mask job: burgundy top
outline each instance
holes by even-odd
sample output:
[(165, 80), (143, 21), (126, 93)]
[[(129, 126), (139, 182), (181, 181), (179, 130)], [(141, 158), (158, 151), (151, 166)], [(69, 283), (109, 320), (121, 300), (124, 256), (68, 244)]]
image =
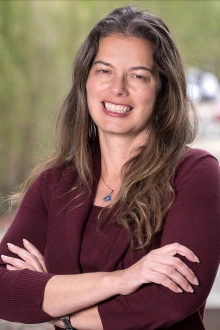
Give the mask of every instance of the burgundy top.
[[(94, 172), (96, 179), (92, 192), (87, 191), (77, 199), (73, 198), (82, 192), (81, 188), (70, 191), (79, 181), (74, 165), (65, 165), (45, 171), (32, 185), (26, 194), (15, 218), (0, 245), (0, 254), (13, 255), (7, 248), (7, 241), (22, 247), (22, 239), (26, 238), (36, 246), (45, 257), (48, 274), (26, 269), (19, 271), (7, 271), (3, 262), (0, 262), (0, 318), (21, 323), (37, 323), (49, 321), (53, 318), (41, 310), (41, 304), (46, 284), (53, 274), (77, 274), (81, 272), (81, 268), (109, 272), (129, 267), (151, 250), (175, 242), (181, 243), (194, 251), (200, 260), (200, 264), (188, 262), (183, 256), (184, 262), (189, 265), (198, 277), (200, 284), (193, 294), (187, 293), (177, 294), (161, 285), (153, 284), (144, 285), (132, 294), (126, 296), (118, 295), (98, 304), (98, 308), (104, 330), (149, 330), (165, 328), (172, 330), (184, 330), (188, 329), (199, 330), (205, 329), (202, 320), (206, 300), (215, 279), (220, 260), (220, 176), (219, 165), (215, 158), (205, 151), (189, 148), (175, 172), (174, 179), (176, 198), (166, 217), (163, 230), (156, 238), (154, 243), (145, 251), (133, 251), (129, 249), (129, 241), (124, 230), (112, 223), (104, 229), (104, 236), (99, 240), (91, 238), (96, 234), (94, 225), (89, 223), (96, 219), (91, 212), (93, 205), (97, 183), (100, 176), (100, 156), (94, 158)], [(91, 240), (95, 245), (92, 266), (85, 254), (91, 249)], [(88, 226), (85, 226), (91, 214)]]
[(102, 208), (102, 207), (97, 206), (93, 205), (91, 212), (84, 230), (82, 241), (80, 256), (80, 263), (82, 271), (82, 273), (95, 272), (102, 271), (97, 267), (98, 263), (97, 264), (98, 259), (99, 253), (98, 254), (101, 239), (103, 239), (101, 235), (97, 232), (97, 224), (98, 216)]

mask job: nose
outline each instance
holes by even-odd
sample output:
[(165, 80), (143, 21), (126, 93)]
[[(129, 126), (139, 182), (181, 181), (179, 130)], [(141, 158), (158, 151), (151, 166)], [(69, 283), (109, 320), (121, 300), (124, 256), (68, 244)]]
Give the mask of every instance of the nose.
[(116, 96), (124, 96), (128, 95), (128, 91), (126, 83), (126, 78), (123, 76), (114, 76), (111, 82), (110, 91), (112, 93)]

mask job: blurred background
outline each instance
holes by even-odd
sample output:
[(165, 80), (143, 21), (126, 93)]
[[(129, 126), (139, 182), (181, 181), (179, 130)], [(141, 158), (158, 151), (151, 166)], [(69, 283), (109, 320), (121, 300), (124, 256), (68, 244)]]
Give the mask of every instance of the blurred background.
[[(193, 146), (208, 150), (220, 160), (220, 89), (219, 85), (220, 75), (220, 1), (174, 1), (165, 0), (149, 1), (87, 1), (45, 0), (25, 1), (1, 0), (0, 5), (0, 157), (0, 199), (16, 191), (30, 169), (50, 153), (52, 137), (54, 114), (60, 106), (71, 84), (71, 72), (74, 55), (88, 32), (96, 22), (111, 10), (117, 7), (129, 4), (135, 4), (141, 9), (148, 9), (163, 19), (170, 29), (176, 41), (186, 65), (188, 80), (188, 92), (197, 106), (200, 124), (198, 136)], [(220, 330), (220, 275), (218, 275), (213, 289), (208, 300), (205, 319), (207, 330)], [(23, 329), (52, 329), (52, 325), (24, 325), (14, 324), (0, 320), (0, 330)], [(11, 220), (5, 215), (7, 205), (1, 201), (0, 208), (0, 240), (6, 230)]]

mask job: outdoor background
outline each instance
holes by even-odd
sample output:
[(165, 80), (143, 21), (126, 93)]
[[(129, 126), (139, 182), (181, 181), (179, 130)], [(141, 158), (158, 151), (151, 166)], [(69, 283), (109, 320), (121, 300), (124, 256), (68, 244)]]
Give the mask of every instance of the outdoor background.
[[(149, 9), (155, 14), (161, 17), (169, 27), (176, 41), (188, 69), (194, 67), (193, 72), (198, 72), (208, 71), (220, 80), (220, 1), (174, 1), (159, 0), (151, 1), (80, 1), (52, 0), (45, 1), (1, 0), (0, 5), (0, 157), (0, 197), (2, 201), (0, 205), (0, 239), (8, 227), (10, 220), (4, 215), (7, 207), (2, 198), (16, 191), (30, 169), (48, 155), (51, 151), (52, 127), (55, 113), (59, 108), (71, 83), (71, 72), (74, 55), (76, 51), (93, 25), (112, 9), (128, 4), (135, 4), (141, 9)], [(200, 119), (200, 130), (194, 146), (208, 150), (220, 160), (220, 108), (219, 93), (212, 97), (206, 98), (194, 96)], [(207, 330), (220, 330), (220, 275), (218, 275), (212, 292), (208, 300), (206, 315)], [(18, 325), (0, 320), (0, 330), (23, 329), (52, 329), (47, 325)]]

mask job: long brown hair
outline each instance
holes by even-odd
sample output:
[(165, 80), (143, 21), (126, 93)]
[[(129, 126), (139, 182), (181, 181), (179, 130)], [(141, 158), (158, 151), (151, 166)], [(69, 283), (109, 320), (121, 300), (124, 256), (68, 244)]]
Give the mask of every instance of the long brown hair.
[(110, 207), (113, 212), (118, 203), (121, 205), (121, 212), (117, 222), (125, 228), (130, 234), (131, 239), (135, 244), (137, 248), (146, 248), (152, 241), (155, 234), (161, 230), (165, 216), (175, 197), (175, 192), (171, 182), (171, 178), (187, 144), (192, 142), (195, 136), (196, 126), (196, 118), (194, 109), (187, 95), (187, 87), (184, 69), (181, 58), (169, 30), (162, 20), (147, 11), (140, 11), (134, 6), (128, 6), (114, 10), (95, 25), (83, 43), (76, 56), (74, 65), (72, 86), (58, 115), (55, 138), (55, 152), (48, 160), (34, 168), (23, 186), (23, 190), (19, 195), (20, 201), (30, 185), (45, 169), (69, 162), (74, 162), (83, 186), (90, 190), (93, 182), (92, 163), (92, 152), (94, 145), (99, 143), (96, 128), (89, 114), (86, 93), (86, 83), (92, 63), (98, 51), (100, 38), (115, 34), (137, 37), (152, 42), (154, 62), (160, 78), (160, 88), (154, 110), (147, 146), (142, 148), (141, 152), (126, 163), (123, 169), (123, 180), (121, 189), (117, 199)]

